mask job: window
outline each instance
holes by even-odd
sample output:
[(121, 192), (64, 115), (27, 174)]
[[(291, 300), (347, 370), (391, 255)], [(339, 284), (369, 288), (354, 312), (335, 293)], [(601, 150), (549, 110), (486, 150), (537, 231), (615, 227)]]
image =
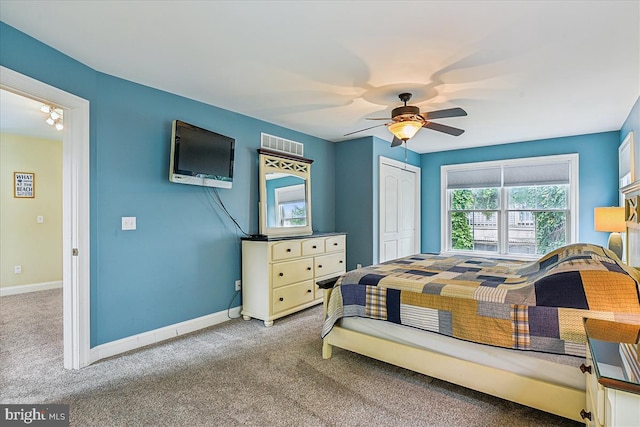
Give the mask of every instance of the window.
[(559, 247), (574, 242), (577, 238), (577, 174), (578, 154), (443, 166), (441, 170), (443, 184), (442, 188), (443, 248), (448, 251), (469, 251), (508, 255), (541, 255)]
[(292, 185), (275, 189), (275, 197), (277, 209), (277, 214), (276, 214), (278, 226), (285, 227), (292, 227), (306, 225), (306, 219), (305, 184), (299, 184), (297, 185)]

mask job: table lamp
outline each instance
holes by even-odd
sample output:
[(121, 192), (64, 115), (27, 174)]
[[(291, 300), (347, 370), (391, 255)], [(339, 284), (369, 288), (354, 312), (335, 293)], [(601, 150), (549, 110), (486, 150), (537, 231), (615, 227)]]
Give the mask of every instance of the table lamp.
[(626, 231), (625, 212), (624, 207), (599, 207), (594, 209), (594, 225), (595, 231), (609, 232), (611, 233), (608, 240), (608, 248), (616, 254), (622, 260), (622, 253), (623, 249), (621, 233)]

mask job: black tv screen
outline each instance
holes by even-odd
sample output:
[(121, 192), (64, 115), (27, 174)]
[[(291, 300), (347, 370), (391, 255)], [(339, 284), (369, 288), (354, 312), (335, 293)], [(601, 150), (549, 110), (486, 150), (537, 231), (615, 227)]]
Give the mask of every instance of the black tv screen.
[(171, 182), (212, 187), (231, 188), (233, 180), (234, 152), (235, 139), (177, 120), (173, 120), (172, 129), (170, 176)]

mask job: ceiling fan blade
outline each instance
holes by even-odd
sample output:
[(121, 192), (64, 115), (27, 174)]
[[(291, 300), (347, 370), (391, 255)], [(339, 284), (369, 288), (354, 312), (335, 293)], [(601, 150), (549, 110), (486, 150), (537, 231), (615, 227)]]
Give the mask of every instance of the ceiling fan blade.
[(400, 146), (403, 142), (402, 140), (394, 136), (394, 139), (392, 140), (391, 147), (393, 147)]
[(348, 136), (356, 133), (364, 131), (378, 127), (386, 125), (387, 124), (379, 124), (374, 126), (362, 129), (345, 134), (344, 136)]
[(465, 132), (464, 130), (445, 125), (437, 123), (431, 122), (426, 122), (423, 127), (433, 130), (441, 132), (454, 136), (458, 136)]
[(425, 120), (429, 120), (445, 118), (454, 117), (466, 116), (467, 115), (466, 111), (461, 108), (457, 107), (453, 108), (422, 113), (421, 116), (425, 118)]

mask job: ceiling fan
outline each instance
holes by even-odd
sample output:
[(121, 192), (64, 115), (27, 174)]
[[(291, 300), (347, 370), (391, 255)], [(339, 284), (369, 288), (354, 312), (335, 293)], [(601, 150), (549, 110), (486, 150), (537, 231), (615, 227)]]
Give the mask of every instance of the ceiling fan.
[(398, 146), (412, 137), (423, 127), (448, 134), (454, 136), (460, 136), (465, 130), (433, 122), (430, 120), (445, 118), (465, 116), (467, 115), (466, 111), (459, 107), (423, 113), (420, 113), (419, 107), (415, 106), (408, 106), (407, 103), (412, 97), (412, 93), (402, 93), (398, 96), (405, 105), (392, 109), (391, 118), (367, 118), (367, 120), (391, 120), (390, 122), (355, 131), (344, 135), (347, 136), (360, 132), (382, 126), (387, 126), (394, 137), (390, 147)]

